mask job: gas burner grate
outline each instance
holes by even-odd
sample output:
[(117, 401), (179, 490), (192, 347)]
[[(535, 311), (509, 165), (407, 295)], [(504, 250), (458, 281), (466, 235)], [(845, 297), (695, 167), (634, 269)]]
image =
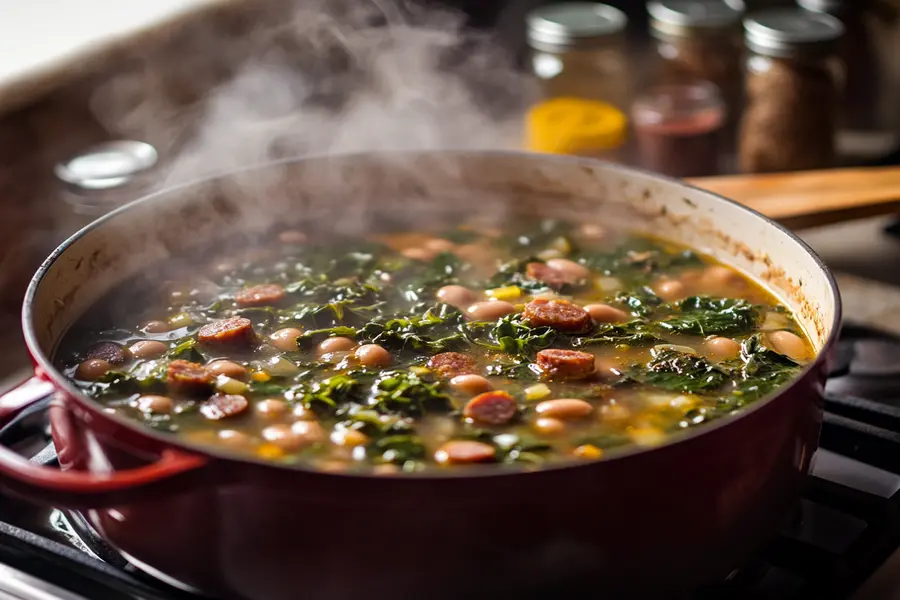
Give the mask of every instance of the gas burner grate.
[[(900, 403), (877, 401), (830, 390), (835, 382), (852, 383), (858, 378), (895, 375), (890, 369), (855, 369), (854, 364), (867, 355), (853, 344), (877, 338), (880, 343), (900, 344), (897, 340), (859, 328), (847, 327), (825, 396), (825, 409), (820, 452), (794, 516), (754, 562), (734, 572), (726, 581), (697, 591), (686, 600), (798, 600), (808, 598), (847, 598), (900, 547)], [(0, 497), (0, 514), (16, 524), (0, 522), (0, 563), (74, 593), (72, 600), (90, 598), (162, 600), (196, 599), (201, 597), (169, 586), (132, 567), (114, 548), (105, 543), (80, 513), (41, 510), (39, 519), (14, 519), (9, 516), (37, 511), (32, 505)], [(55, 450), (49, 440), (45, 419), (49, 398), (25, 411), (0, 431), (0, 440), (47, 466), (57, 466)]]

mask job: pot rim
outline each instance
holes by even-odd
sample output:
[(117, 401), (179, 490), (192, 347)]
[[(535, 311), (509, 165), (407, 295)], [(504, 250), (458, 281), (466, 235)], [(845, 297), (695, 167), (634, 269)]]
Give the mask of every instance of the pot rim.
[(389, 476), (404, 480), (418, 480), (486, 478), (543, 473), (602, 465), (614, 461), (633, 459), (689, 442), (700, 436), (725, 428), (766, 407), (777, 399), (791, 392), (811, 371), (820, 367), (827, 359), (839, 335), (842, 316), (842, 303), (837, 283), (831, 271), (809, 245), (789, 229), (746, 205), (678, 179), (654, 173), (646, 169), (621, 165), (598, 159), (510, 150), (449, 150), (430, 150), (366, 151), (335, 154), (318, 154), (299, 157), (290, 157), (217, 172), (153, 192), (131, 201), (96, 219), (73, 234), (58, 246), (42, 263), (30, 281), (24, 297), (21, 318), (25, 342), (29, 353), (46, 378), (84, 409), (163, 446), (170, 446), (219, 461), (228, 461), (272, 468), (282, 471), (299, 471), (317, 475), (361, 479), (386, 479), (384, 474), (328, 472), (303, 465), (284, 465), (260, 459), (229, 454), (213, 447), (189, 442), (153, 430), (131, 419), (102, 411), (101, 405), (78, 389), (54, 365), (51, 359), (39, 347), (33, 327), (33, 301), (42, 280), (52, 265), (79, 239), (137, 205), (155, 201), (160, 197), (225, 177), (293, 163), (319, 160), (365, 158), (375, 156), (469, 155), (537, 157), (544, 161), (602, 164), (611, 170), (645, 176), (654, 180), (703, 193), (757, 217), (786, 235), (813, 259), (821, 274), (826, 280), (835, 302), (829, 333), (814, 359), (802, 368), (793, 380), (772, 393), (733, 413), (695, 428), (690, 428), (670, 434), (664, 443), (646, 449), (632, 444), (619, 451), (614, 449), (600, 461), (564, 461), (534, 470), (502, 469), (489, 465), (438, 472), (405, 473)]

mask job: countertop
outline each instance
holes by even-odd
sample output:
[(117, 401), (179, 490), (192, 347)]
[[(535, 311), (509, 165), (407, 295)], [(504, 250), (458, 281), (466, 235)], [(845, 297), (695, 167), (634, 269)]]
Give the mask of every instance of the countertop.
[(98, 62), (122, 44), (132, 44), (143, 35), (223, 0), (118, 0), (114, 2), (103, 0), (31, 0), (24, 2), (5, 2), (0, 17), (0, 112), (10, 110), (58, 87), (99, 66)]

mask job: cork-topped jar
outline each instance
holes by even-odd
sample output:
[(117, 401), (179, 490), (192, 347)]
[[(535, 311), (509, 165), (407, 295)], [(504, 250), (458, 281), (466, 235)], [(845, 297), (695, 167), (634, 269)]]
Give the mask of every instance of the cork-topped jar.
[(748, 53), (746, 61), (746, 105), (741, 124), (739, 144), (739, 164), (743, 172), (764, 172), (828, 168), (835, 162), (835, 137), (839, 112), (839, 94), (843, 77), (841, 63), (837, 54), (843, 27), (840, 21), (828, 15), (795, 9), (775, 9), (757, 14), (744, 20), (745, 42)]

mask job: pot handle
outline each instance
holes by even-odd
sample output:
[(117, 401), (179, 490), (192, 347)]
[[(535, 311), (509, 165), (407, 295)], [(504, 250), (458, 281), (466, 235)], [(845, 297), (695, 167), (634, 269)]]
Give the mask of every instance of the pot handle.
[[(38, 465), (0, 444), (0, 486), (27, 498), (55, 506), (76, 509), (103, 508), (147, 500), (150, 494), (177, 482), (181, 475), (187, 475), (207, 465), (206, 458), (171, 449), (164, 450), (156, 462), (136, 468), (106, 473), (92, 473), (81, 471), (66, 471)], [(45, 398), (56, 389), (39, 371), (35, 376), (0, 397), (0, 424), (4, 423), (29, 406)]]

